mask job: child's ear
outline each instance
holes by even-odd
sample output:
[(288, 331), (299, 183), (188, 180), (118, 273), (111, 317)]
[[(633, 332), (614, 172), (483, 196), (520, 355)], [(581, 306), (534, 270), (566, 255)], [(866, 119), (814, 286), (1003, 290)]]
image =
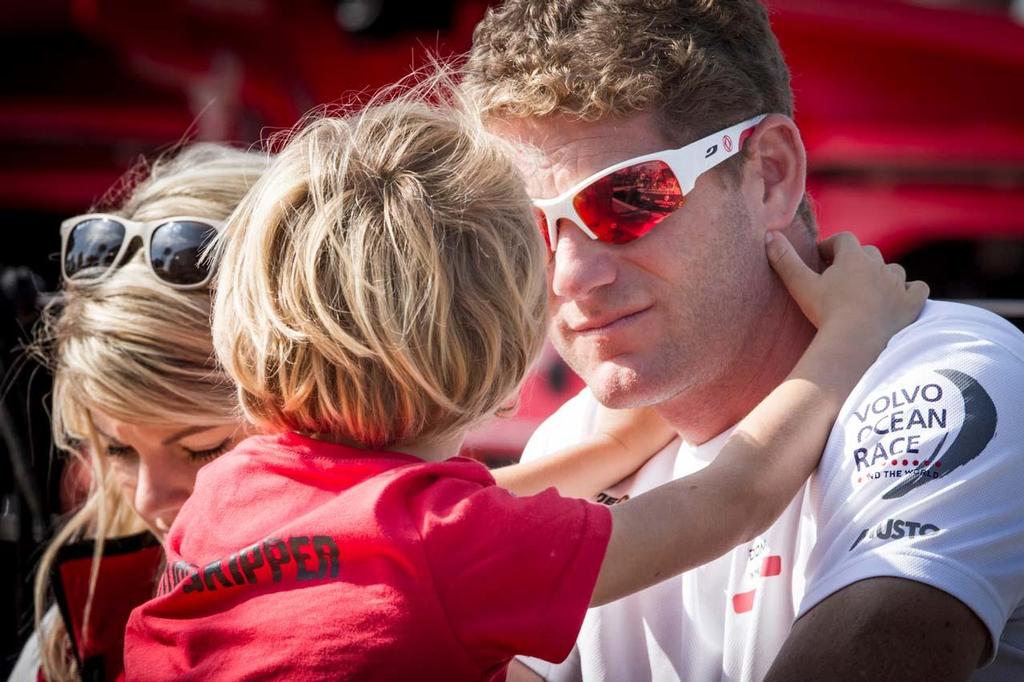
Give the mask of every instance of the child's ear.
[(761, 195), (757, 201), (760, 217), (759, 222), (765, 230), (780, 230), (790, 227), (805, 192), (806, 178), (806, 152), (796, 125), (789, 117), (781, 114), (769, 114), (756, 128), (754, 132), (746, 141), (744, 150), (747, 157), (746, 170), (749, 179), (757, 183)]

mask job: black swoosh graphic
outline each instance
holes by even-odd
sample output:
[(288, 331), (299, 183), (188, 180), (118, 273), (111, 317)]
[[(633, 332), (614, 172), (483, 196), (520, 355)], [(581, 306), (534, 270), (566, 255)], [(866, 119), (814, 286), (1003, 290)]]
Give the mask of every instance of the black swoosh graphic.
[(865, 538), (869, 532), (870, 528), (865, 528), (867, 529), (862, 530), (858, 537), (848, 551), (851, 551), (857, 547)]
[[(922, 473), (916, 473), (904, 478), (901, 482), (883, 495), (882, 499), (892, 499), (900, 497), (926, 483), (945, 476), (971, 461), (981, 453), (994, 436), (997, 420), (997, 413), (992, 399), (982, 386), (972, 377), (962, 372), (950, 369), (943, 369), (935, 371), (950, 380), (961, 392), (964, 402), (964, 422), (958, 435), (945, 454), (941, 456), (943, 467), (936, 477), (926, 476)], [(933, 463), (927, 471), (934, 471), (934, 462), (939, 459), (938, 452), (945, 440), (945, 435), (931, 458)]]

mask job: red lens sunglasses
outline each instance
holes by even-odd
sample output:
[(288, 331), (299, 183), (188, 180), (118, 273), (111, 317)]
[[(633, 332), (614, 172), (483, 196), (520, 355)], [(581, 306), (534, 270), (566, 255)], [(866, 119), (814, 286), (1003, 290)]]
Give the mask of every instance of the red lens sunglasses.
[(558, 236), (558, 221), (564, 218), (573, 222), (592, 239), (614, 244), (625, 244), (645, 235), (666, 217), (683, 206), (687, 195), (701, 175), (740, 151), (746, 139), (767, 115), (763, 114), (691, 143), (681, 148), (661, 151), (627, 160), (609, 167), (585, 179), (566, 192), (554, 198), (532, 201), (539, 228), (550, 250), (554, 250)]

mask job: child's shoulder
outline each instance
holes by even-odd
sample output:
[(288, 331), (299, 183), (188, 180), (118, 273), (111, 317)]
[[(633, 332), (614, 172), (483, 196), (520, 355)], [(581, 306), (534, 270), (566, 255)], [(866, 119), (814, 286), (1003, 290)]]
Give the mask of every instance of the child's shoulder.
[(197, 541), (199, 534), (218, 548), (225, 542), (231, 545), (283, 532), (295, 524), (331, 525), (320, 521), (337, 517), (343, 511), (349, 520), (386, 512), (392, 523), (407, 515), (419, 516), (450, 507), (496, 484), (488, 470), (478, 462), (460, 457), (431, 463), (403, 453), (352, 448), (289, 433), (277, 435), (251, 437), (200, 470), (192, 493), (179, 514), (182, 533)]

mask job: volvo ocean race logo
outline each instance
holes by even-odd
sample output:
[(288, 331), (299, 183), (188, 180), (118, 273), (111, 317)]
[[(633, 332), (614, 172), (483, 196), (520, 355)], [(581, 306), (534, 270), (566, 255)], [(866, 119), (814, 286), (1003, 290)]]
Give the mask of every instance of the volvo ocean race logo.
[(903, 386), (880, 395), (876, 394), (853, 413), (850, 424), (857, 428), (853, 455), (857, 484), (880, 479), (899, 479), (895, 486), (884, 493), (883, 499), (898, 498), (928, 482), (945, 476), (973, 460), (984, 450), (995, 434), (997, 415), (992, 398), (973, 377), (954, 369), (940, 369), (934, 371), (949, 381), (960, 394), (963, 402), (963, 421), (955, 438), (946, 446), (954, 425), (949, 423), (950, 401), (941, 382), (916, 383)]

